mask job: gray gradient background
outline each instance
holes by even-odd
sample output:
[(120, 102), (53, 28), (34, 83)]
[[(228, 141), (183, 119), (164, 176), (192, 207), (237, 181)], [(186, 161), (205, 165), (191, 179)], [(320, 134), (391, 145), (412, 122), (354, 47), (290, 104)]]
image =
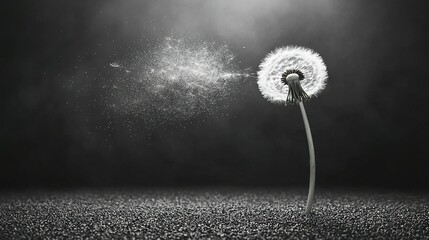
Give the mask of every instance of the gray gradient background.
[[(329, 79), (326, 91), (306, 105), (315, 141), (318, 186), (388, 187), (395, 188), (429, 188), (429, 165), (426, 154), (428, 130), (427, 72), (428, 62), (428, 13), (423, 1), (352, 1), (332, 0), (310, 1), (253, 0), (189, 1), (57, 1), (42, 1), (14, 2), (3, 9), (2, 60), (0, 138), (0, 184), (2, 188), (34, 187), (161, 186), (204, 186), (211, 185), (234, 186), (306, 186), (308, 176), (308, 153), (303, 124), (298, 106), (285, 107), (271, 104), (261, 97), (254, 79), (245, 80), (231, 105), (214, 116), (197, 116), (188, 121), (175, 121), (148, 129), (136, 127), (139, 131), (132, 137), (127, 136), (128, 131), (119, 127), (114, 131), (105, 131), (102, 107), (86, 102), (97, 95), (97, 88), (89, 89), (88, 96), (77, 98), (72, 87), (64, 87), (73, 75), (79, 85), (87, 81), (101, 81), (98, 76), (109, 62), (126, 57), (133, 49), (141, 49), (140, 39), (160, 39), (171, 33), (229, 44), (243, 68), (250, 67), (256, 70), (262, 58), (276, 47), (293, 44), (312, 48), (322, 55), (328, 67)], [(144, 124), (138, 119), (132, 119), (134, 125)]]

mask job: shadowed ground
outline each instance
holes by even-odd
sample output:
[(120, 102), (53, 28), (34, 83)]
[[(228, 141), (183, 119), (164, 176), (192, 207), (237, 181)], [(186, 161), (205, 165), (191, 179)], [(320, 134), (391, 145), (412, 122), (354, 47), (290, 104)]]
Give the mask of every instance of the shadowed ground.
[(247, 239), (324, 238), (348, 239), (353, 238), (416, 239), (429, 239), (429, 194), (384, 193), (380, 194), (374, 193), (334, 191), (316, 191), (316, 201), (312, 215), (304, 215), (304, 211), (306, 194), (304, 190), (274, 190), (270, 191), (220, 190), (162, 190), (156, 191), (148, 190), (134, 191), (94, 191), (19, 193), (1, 193), (0, 198), (0, 239), (37, 238), (120, 238), (177, 239), (189, 238), (193, 239), (206, 238), (216, 239), (235, 238)]

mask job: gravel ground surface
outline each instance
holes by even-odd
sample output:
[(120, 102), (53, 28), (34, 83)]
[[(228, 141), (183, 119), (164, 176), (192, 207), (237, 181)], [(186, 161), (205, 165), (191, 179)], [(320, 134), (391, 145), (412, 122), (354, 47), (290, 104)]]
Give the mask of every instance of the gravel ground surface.
[(307, 193), (303, 190), (274, 190), (270, 191), (240, 190), (166, 190), (152, 191), (146, 190), (134, 191), (104, 191), (0, 193), (0, 239), (43, 238), (69, 238), (78, 239), (85, 238), (108, 239), (114, 238), (175, 239), (228, 239), (232, 238), (247, 239), (283, 239), (287, 238), (304, 239), (366, 239), (370, 238), (383, 239), (429, 239), (429, 194), (381, 193), (330, 191), (316, 191), (316, 201), (313, 213), (309, 215), (303, 214)]

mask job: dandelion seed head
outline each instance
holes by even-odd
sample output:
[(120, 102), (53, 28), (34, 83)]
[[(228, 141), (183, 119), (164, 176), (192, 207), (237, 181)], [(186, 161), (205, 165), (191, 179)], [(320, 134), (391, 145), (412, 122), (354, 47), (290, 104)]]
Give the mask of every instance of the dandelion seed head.
[(295, 46), (285, 46), (277, 49), (267, 55), (260, 65), (260, 69), (258, 72), (258, 79), (257, 83), (262, 94), (266, 99), (274, 103), (288, 104), (292, 103), (287, 101), (290, 88), (287, 83), (290, 79), (298, 77), (300, 79), (299, 83), (309, 98), (318, 95), (325, 87), (328, 76), (326, 67), (320, 55), (312, 50), (307, 48)]

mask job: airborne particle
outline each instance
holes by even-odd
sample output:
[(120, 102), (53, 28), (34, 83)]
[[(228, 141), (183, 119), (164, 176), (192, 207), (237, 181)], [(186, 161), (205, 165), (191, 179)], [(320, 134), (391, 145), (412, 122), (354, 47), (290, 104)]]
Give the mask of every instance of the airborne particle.
[(116, 62), (113, 62), (109, 64), (111, 67), (115, 68), (119, 68), (123, 67)]
[(114, 68), (123, 69), (126, 73), (130, 73), (131, 71), (127, 69), (126, 70), (123, 66), (116, 62), (113, 62), (108, 65)]
[(258, 83), (260, 91), (265, 98), (274, 103), (281, 103), (286, 105), (299, 103), (305, 127), (309, 149), (310, 161), (310, 171), (309, 190), (306, 209), (306, 213), (310, 213), (314, 199), (315, 177), (316, 171), (314, 146), (310, 127), (303, 102), (320, 93), (325, 87), (328, 75), (326, 66), (318, 53), (306, 48), (294, 46), (287, 46), (275, 50), (267, 55), (260, 65), (260, 71), (258, 71)]

